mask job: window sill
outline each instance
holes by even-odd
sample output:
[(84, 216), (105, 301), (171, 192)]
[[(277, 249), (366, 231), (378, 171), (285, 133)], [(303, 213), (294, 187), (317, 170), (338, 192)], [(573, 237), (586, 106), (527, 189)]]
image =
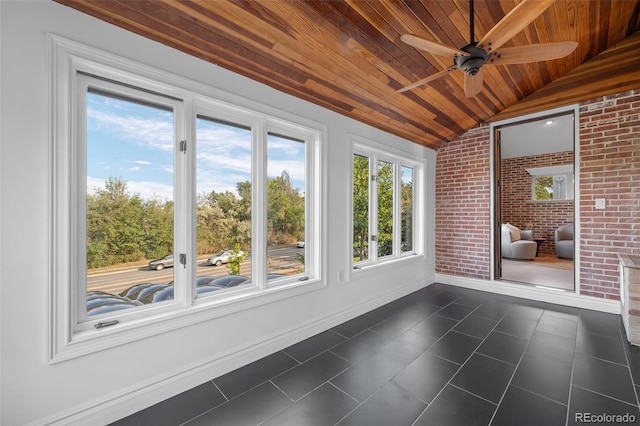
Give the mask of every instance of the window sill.
[(55, 341), (49, 363), (55, 364), (100, 351), (193, 325), (211, 320), (238, 312), (252, 309), (257, 307), (325, 288), (327, 284), (319, 279), (311, 279), (303, 282), (298, 281), (262, 290), (251, 288), (221, 297), (197, 299), (190, 307), (179, 307), (173, 310), (147, 316), (141, 319), (123, 322), (106, 328), (77, 332), (72, 335), (70, 341), (56, 348)]
[(424, 261), (426, 255), (417, 253), (407, 253), (397, 257), (395, 257), (388, 259), (381, 260), (376, 263), (362, 264), (364, 265), (353, 264), (351, 271), (351, 276), (365, 275), (370, 271), (376, 271), (382, 268), (386, 268), (394, 266), (400, 263), (415, 262), (420, 261)]
[(538, 204), (557, 203), (573, 203), (575, 199), (556, 199), (554, 200), (529, 200), (528, 199), (527, 204)]

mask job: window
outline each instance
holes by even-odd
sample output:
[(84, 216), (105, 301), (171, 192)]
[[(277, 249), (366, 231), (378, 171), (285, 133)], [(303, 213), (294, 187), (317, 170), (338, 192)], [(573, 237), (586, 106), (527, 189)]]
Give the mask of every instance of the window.
[(322, 127), (309, 121), (255, 105), (250, 109), (242, 106), (242, 101), (220, 92), (77, 44), (53, 37), (54, 104), (53, 207), (51, 303), (52, 320), (51, 361), (62, 360), (137, 339), (143, 326), (147, 336), (289, 296), (287, 292), (300, 293), (324, 286), (320, 279), (321, 252), (320, 169)]
[(377, 236), (378, 258), (393, 255), (394, 205), (394, 165), (387, 161), (378, 161), (376, 177), (377, 195)]
[(412, 167), (402, 166), (401, 169), (401, 252), (413, 252), (413, 236), (414, 230), (413, 226), (414, 220), (414, 196), (413, 191), (414, 171)]
[(174, 173), (175, 167), (174, 148), (179, 131), (176, 121), (182, 113), (182, 102), (177, 100), (78, 72), (77, 164), (78, 178), (78, 232), (84, 236), (84, 243), (79, 241), (76, 248), (83, 271), (78, 273), (75, 280), (80, 288), (78, 292), (75, 331), (106, 325), (102, 318), (143, 310), (146, 305), (162, 300), (174, 299), (167, 296), (176, 278), (173, 273), (175, 245), (174, 236)]
[(211, 296), (225, 290), (248, 285), (253, 269), (250, 254), (252, 250), (252, 202), (251, 191), (252, 169), (252, 131), (250, 127), (241, 124), (221, 121), (206, 115), (197, 115), (196, 122), (196, 251), (197, 260), (196, 289), (197, 297)]
[(353, 176), (352, 189), (353, 198), (352, 233), (353, 264), (356, 269), (418, 253), (416, 242), (417, 232), (414, 220), (418, 208), (416, 193), (416, 176), (421, 167), (419, 163), (396, 155), (372, 149), (360, 144), (355, 144), (352, 165)]
[(573, 200), (574, 196), (574, 178), (572, 165), (563, 165), (561, 166), (555, 166), (527, 169), (532, 178), (532, 200), (537, 201), (566, 200)]
[(370, 204), (369, 200), (370, 188), (370, 174), (369, 157), (358, 154), (353, 155), (353, 197), (352, 201), (353, 209), (353, 249), (354, 261), (359, 262), (368, 260), (368, 256), (370, 236), (369, 225), (370, 222), (369, 218)]
[(269, 132), (267, 140), (267, 275), (268, 280), (278, 279), (283, 275), (296, 275), (305, 273), (305, 141)]

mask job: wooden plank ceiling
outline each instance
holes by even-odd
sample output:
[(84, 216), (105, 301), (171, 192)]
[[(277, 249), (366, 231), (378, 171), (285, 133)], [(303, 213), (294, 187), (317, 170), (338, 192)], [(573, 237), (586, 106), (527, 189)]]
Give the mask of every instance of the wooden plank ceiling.
[[(60, 3), (314, 103), (427, 147), (436, 149), (471, 128), (487, 120), (640, 30), (640, 0), (558, 0), (530, 25), (503, 46), (508, 47), (537, 43), (573, 40), (580, 44), (567, 58), (546, 62), (517, 65), (495, 65), (483, 67), (485, 83), (480, 94), (471, 99), (464, 97), (463, 72), (457, 70), (429, 84), (405, 93), (396, 93), (397, 89), (451, 66), (452, 59), (421, 52), (399, 40), (402, 34), (412, 33), (436, 42), (459, 48), (469, 43), (469, 4), (467, 0), (294, 1), (290, 0), (205, 1), (149, 0), (55, 0)], [(477, 41), (518, 4), (519, 0), (475, 0), (475, 36)]]

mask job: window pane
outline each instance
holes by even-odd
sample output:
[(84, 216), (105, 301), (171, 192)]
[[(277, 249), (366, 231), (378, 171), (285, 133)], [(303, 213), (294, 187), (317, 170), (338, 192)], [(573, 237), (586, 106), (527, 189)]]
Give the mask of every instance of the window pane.
[(113, 96), (90, 89), (86, 96), (86, 150), (87, 193), (86, 198), (87, 316), (91, 317), (154, 302), (159, 294), (172, 290), (170, 284), (173, 280), (173, 267), (173, 222), (174, 218), (173, 187), (174, 114), (171, 109), (119, 95)]
[(406, 252), (413, 251), (413, 208), (414, 204), (413, 185), (413, 169), (409, 167), (403, 166), (401, 169), (401, 189), (402, 193), (401, 202), (401, 224), (402, 228), (401, 235), (401, 251)]
[(282, 275), (300, 274), (305, 272), (305, 142), (281, 135), (269, 134), (267, 142), (267, 269), (268, 279), (275, 279)]
[(534, 195), (534, 200), (552, 200), (554, 197), (554, 187), (553, 176), (535, 176), (534, 179), (534, 186), (535, 190)]
[(369, 158), (361, 155), (354, 155), (353, 162), (353, 256), (355, 262), (368, 260), (369, 230), (369, 185), (370, 181), (369, 168)]
[(393, 254), (393, 164), (383, 161), (378, 161), (378, 176), (377, 180), (378, 192), (378, 256), (381, 257)]
[(252, 269), (251, 260), (251, 167), (252, 137), (250, 128), (222, 122), (199, 116), (197, 120), (196, 179), (197, 203), (196, 207), (197, 237), (196, 243), (197, 255), (197, 296), (212, 295), (221, 290), (239, 286), (250, 281)]

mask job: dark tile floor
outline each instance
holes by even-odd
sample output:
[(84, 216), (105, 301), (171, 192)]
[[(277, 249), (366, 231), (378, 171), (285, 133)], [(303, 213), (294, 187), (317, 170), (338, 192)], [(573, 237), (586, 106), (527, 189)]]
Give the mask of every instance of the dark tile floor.
[(640, 349), (627, 344), (620, 316), (468, 290), (440, 284), (434, 284), (336, 327), (121, 420), (114, 425), (273, 425), (277, 426), (344, 425), (509, 425), (572, 425), (600, 419), (602, 424), (618, 424), (623, 418), (595, 416), (626, 416), (640, 423), (638, 392), (640, 384)]

